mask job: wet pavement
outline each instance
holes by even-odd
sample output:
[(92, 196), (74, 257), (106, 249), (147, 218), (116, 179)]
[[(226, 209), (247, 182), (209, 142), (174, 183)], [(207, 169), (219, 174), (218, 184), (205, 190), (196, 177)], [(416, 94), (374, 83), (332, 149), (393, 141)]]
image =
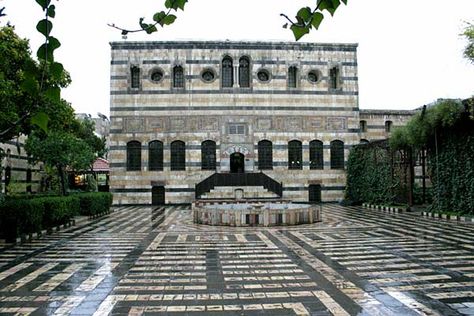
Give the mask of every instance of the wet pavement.
[(333, 205), (324, 205), (322, 223), (292, 227), (258, 228), (209, 227), (193, 224), (189, 206), (172, 206), (164, 208), (136, 207), (119, 208), (109, 215), (29, 243), (0, 249), (0, 314), (71, 315), (235, 315), (474, 315), (474, 224), (449, 222), (420, 217), (415, 214), (391, 214), (354, 207), (350, 208)]

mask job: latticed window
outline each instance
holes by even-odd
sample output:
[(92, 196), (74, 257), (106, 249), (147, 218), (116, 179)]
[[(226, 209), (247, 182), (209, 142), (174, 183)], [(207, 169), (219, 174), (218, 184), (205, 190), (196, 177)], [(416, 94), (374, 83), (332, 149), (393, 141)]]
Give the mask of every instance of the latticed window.
[(273, 169), (272, 145), (272, 142), (267, 140), (263, 140), (258, 143), (258, 167), (260, 170), (269, 169)]
[(393, 125), (392, 121), (386, 121), (385, 124), (385, 132), (389, 133), (390, 131), (391, 133), (392, 125)]
[(185, 170), (185, 143), (182, 141), (177, 140), (171, 143), (170, 147), (171, 155), (171, 162), (170, 169), (173, 170)]
[(309, 143), (310, 164), (310, 169), (323, 169), (324, 167), (323, 154), (323, 143), (318, 140), (314, 140)]
[(175, 66), (173, 69), (173, 87), (176, 88), (184, 88), (184, 74), (183, 67), (181, 66)]
[(288, 143), (288, 168), (291, 169), (302, 169), (302, 143), (297, 140), (293, 140)]
[(148, 153), (149, 155), (148, 162), (149, 160), (149, 170), (152, 171), (162, 171), (163, 169), (163, 143), (160, 141), (156, 140), (149, 143)]
[(216, 143), (211, 140), (207, 140), (201, 143), (201, 166), (202, 170), (215, 170), (216, 168)]
[(137, 171), (141, 170), (141, 143), (137, 141), (131, 141), (127, 143), (127, 171)]
[(246, 57), (241, 57), (239, 61), (239, 83), (240, 87), (250, 87), (250, 63), (248, 58)]
[(361, 120), (360, 123), (360, 132), (364, 133), (367, 132), (367, 122), (365, 120)]
[(288, 87), (291, 88), (296, 88), (297, 86), (297, 82), (298, 68), (295, 66), (290, 66), (288, 70)]
[(339, 89), (340, 87), (340, 70), (338, 66), (333, 66), (335, 67), (330, 68), (329, 73), (329, 88), (332, 89)]
[(344, 143), (339, 140), (335, 140), (330, 143), (331, 164), (331, 169), (344, 169)]
[(231, 57), (227, 56), (223, 58), (222, 63), (222, 87), (233, 87), (233, 62)]
[(140, 86), (140, 68), (136, 66), (132, 66), (131, 69), (131, 88), (138, 89)]

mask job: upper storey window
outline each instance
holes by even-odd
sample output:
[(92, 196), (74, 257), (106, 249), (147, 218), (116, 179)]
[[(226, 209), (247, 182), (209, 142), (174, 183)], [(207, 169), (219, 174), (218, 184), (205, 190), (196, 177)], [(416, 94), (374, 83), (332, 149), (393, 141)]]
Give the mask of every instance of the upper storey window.
[(334, 66), (330, 68), (329, 73), (329, 88), (333, 90), (341, 89), (340, 76), (340, 70), (339, 66)]
[(297, 83), (298, 69), (296, 66), (290, 66), (288, 69), (288, 87), (291, 88), (295, 88), (297, 87)]
[(138, 89), (140, 86), (140, 68), (136, 66), (132, 66), (130, 70), (131, 72), (131, 88), (136, 89)]
[(367, 132), (367, 122), (365, 120), (361, 120), (360, 123), (360, 132), (364, 133)]
[(229, 135), (245, 135), (245, 125), (243, 124), (229, 124)]
[(392, 121), (389, 120), (385, 122), (385, 132), (390, 133), (392, 129), (392, 125), (393, 125)]
[(181, 66), (175, 66), (173, 69), (173, 88), (184, 88), (184, 74), (183, 67)]
[(233, 62), (231, 57), (227, 56), (223, 58), (222, 63), (222, 87), (233, 87)]
[(239, 61), (239, 83), (240, 87), (246, 88), (250, 87), (250, 63), (248, 58), (246, 57), (241, 57)]

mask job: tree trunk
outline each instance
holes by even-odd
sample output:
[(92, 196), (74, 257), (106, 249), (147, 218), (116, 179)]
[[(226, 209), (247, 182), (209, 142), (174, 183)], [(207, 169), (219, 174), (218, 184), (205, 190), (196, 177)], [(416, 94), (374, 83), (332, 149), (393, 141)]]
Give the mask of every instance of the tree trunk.
[(57, 167), (60, 180), (61, 194), (63, 196), (67, 195), (66, 194), (66, 189), (65, 184), (64, 173), (61, 165), (58, 165)]

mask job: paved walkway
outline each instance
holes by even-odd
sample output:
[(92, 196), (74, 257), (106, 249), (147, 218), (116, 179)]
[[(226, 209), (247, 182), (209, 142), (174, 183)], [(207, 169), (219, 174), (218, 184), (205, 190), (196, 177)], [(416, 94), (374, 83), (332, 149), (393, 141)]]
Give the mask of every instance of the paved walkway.
[(182, 315), (443, 315), (474, 315), (474, 224), (436, 221), (407, 213), (399, 215), (327, 204), (323, 208), (323, 223), (277, 228), (242, 228), (201, 226), (192, 224), (190, 210), (185, 207), (152, 208), (148, 207), (123, 207), (103, 218), (27, 244), (0, 250), (0, 314), (67, 315), (147, 314)]

